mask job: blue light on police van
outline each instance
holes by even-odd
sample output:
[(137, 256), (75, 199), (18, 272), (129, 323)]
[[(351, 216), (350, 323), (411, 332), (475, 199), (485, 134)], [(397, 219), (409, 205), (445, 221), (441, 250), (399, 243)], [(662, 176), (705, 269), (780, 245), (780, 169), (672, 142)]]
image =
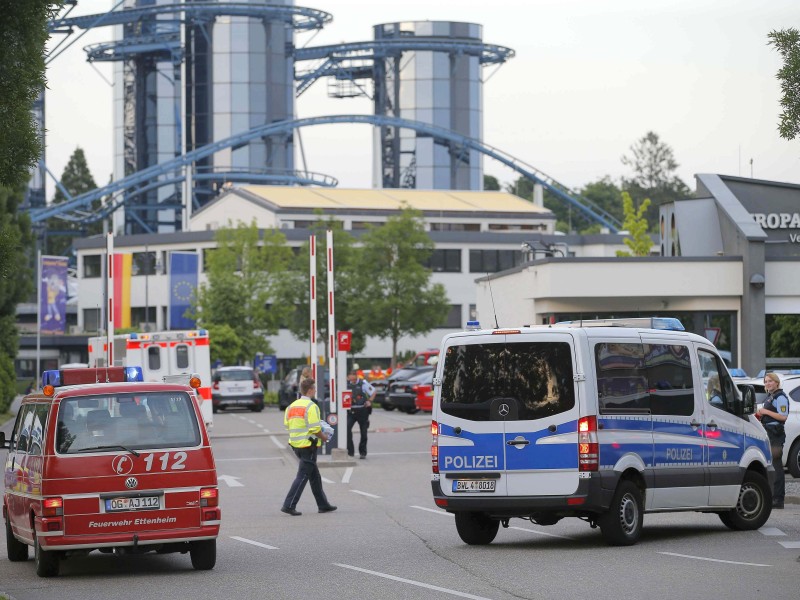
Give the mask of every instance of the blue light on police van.
[(677, 331), (686, 331), (680, 320), (676, 318), (660, 317), (654, 317), (652, 320), (652, 328), (655, 329)]
[(54, 387), (58, 387), (61, 386), (61, 374), (59, 370), (47, 370), (42, 373), (42, 386), (51, 385)]
[(143, 382), (143, 372), (142, 367), (136, 366), (125, 367), (125, 378), (126, 382)]
[(130, 333), (129, 335), (129, 339), (134, 340), (138, 339), (138, 334), (136, 333)]
[(480, 330), (480, 325), (479, 321), (475, 320), (471, 320), (473, 321), (468, 321), (466, 325), (466, 329), (467, 331), (471, 331)]

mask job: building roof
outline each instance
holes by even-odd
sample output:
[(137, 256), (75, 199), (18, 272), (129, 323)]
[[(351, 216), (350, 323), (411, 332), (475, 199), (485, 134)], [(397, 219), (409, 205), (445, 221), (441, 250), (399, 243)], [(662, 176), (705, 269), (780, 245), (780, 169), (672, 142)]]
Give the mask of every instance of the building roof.
[[(228, 192), (261, 203), (276, 211), (304, 212), (313, 210), (354, 212), (373, 211), (398, 211), (405, 204), (424, 213), (439, 212), (469, 216), (475, 213), (486, 215), (514, 213), (532, 217), (555, 218), (550, 210), (508, 193), (496, 191), (436, 190), (388, 189), (352, 189), (243, 185)], [(225, 200), (226, 193), (199, 210), (195, 214)]]

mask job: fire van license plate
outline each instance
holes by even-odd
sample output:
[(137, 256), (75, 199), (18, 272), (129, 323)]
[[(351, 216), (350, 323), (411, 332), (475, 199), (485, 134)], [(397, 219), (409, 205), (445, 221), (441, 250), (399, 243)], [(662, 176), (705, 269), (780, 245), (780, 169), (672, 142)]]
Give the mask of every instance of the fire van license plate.
[(496, 480), (455, 480), (453, 483), (453, 492), (495, 492), (496, 486)]
[(153, 509), (160, 509), (160, 496), (146, 496), (144, 497), (129, 497), (111, 498), (105, 500), (105, 506), (106, 512), (125, 511)]

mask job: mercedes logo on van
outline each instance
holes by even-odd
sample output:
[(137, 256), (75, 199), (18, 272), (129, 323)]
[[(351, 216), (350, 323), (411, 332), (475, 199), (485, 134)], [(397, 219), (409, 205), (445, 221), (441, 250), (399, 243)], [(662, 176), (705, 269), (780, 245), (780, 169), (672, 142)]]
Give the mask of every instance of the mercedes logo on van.
[(138, 486), (138, 482), (136, 478), (134, 477), (130, 477), (125, 480), (125, 486), (130, 489), (136, 488)]
[(112, 469), (116, 475), (126, 475), (131, 472), (133, 466), (133, 462), (131, 458), (127, 455), (117, 455), (112, 461)]
[(498, 407), (498, 414), (503, 417), (507, 416), (510, 411), (510, 406), (504, 403)]

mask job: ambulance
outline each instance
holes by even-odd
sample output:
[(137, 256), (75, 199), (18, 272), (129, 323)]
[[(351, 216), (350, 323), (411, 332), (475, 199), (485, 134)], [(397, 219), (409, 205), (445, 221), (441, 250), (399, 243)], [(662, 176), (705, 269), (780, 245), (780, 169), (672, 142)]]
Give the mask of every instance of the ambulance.
[[(719, 352), (707, 339), (685, 331), (677, 319), (644, 318), (564, 323), (546, 326), (482, 329), (474, 323), (470, 330), (444, 336), (433, 382), (434, 396), (431, 431), (432, 488), (435, 504), (454, 515), (457, 532), (465, 543), (478, 545), (492, 543), (501, 525), (508, 528), (510, 518), (522, 518), (544, 526), (575, 516), (598, 528), (610, 545), (632, 545), (641, 537), (644, 513), (695, 511), (716, 514), (724, 525), (735, 530), (758, 530), (771, 515), (774, 472), (766, 432), (753, 415), (755, 392), (747, 385), (740, 396)], [(720, 380), (722, 403), (713, 402), (707, 381)]]
[[(147, 333), (129, 333), (114, 336), (113, 360), (115, 365), (128, 366), (141, 366), (145, 381), (167, 381), (166, 377), (178, 375), (198, 374), (203, 384), (199, 391), (202, 415), (207, 428), (211, 428), (213, 424), (209, 335), (206, 329), (182, 331), (167, 331)], [(90, 337), (88, 344), (89, 367), (106, 367), (107, 345), (107, 337)]]
[(221, 519), (217, 476), (212, 451), (196, 397), (200, 381), (196, 376), (189, 377), (189, 384), (144, 382), (141, 367), (76, 368), (43, 372), (43, 391), (24, 396), (9, 440), (0, 431), (0, 447), (9, 449), (4, 466), (4, 490), (2, 508), (9, 561), (26, 561), (32, 545), (37, 575), (44, 577), (58, 576), (62, 560), (96, 551), (123, 556), (148, 552), (167, 553), (189, 553), (193, 568), (207, 571), (216, 565), (216, 545)]

